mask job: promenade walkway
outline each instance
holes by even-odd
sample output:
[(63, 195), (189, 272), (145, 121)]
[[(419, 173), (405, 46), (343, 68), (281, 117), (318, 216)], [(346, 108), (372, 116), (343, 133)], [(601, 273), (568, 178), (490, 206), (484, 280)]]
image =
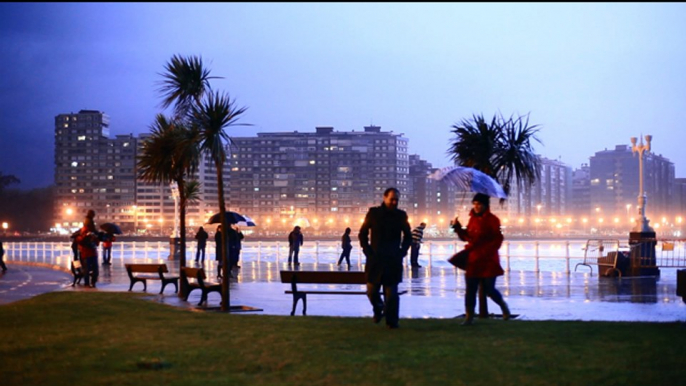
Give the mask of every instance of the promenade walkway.
[[(660, 277), (624, 278), (603, 278), (588, 272), (547, 272), (511, 271), (498, 279), (496, 286), (500, 289), (514, 314), (519, 314), (521, 320), (569, 320), (669, 322), (686, 321), (686, 305), (676, 294), (676, 269), (662, 269)], [(401, 297), (400, 318), (453, 318), (464, 313), (464, 276), (462, 272), (452, 268), (434, 266), (405, 271), (400, 288), (409, 292)], [(235, 271), (230, 283), (230, 304), (254, 307), (263, 310), (254, 313), (276, 315), (290, 315), (292, 296), (283, 292), (290, 287), (280, 282), (278, 270), (287, 269), (286, 263), (248, 261), (241, 262), (242, 268)], [(69, 291), (128, 291), (129, 281), (123, 264), (134, 261), (113, 258), (113, 266), (100, 266), (100, 278), (96, 290), (79, 286), (71, 288), (71, 275), (65, 275), (64, 257), (37, 261), (30, 259), (14, 260), (10, 256), (7, 260), (9, 272), (0, 276), (0, 289), (11, 287), (10, 280), (17, 280), (18, 271), (50, 268), (54, 274), (40, 272), (40, 279), (33, 283), (24, 281), (23, 290), (30, 296), (54, 290)], [(365, 296), (318, 295), (308, 297), (308, 316), (370, 317), (372, 312)], [(210, 294), (208, 308), (196, 307), (200, 294), (196, 290), (186, 303), (173, 293), (173, 286), (167, 286), (164, 294), (159, 295), (159, 282), (148, 282), (148, 299), (168, 305), (196, 310), (218, 309), (220, 299), (219, 294)], [(302, 263), (300, 270), (335, 270), (342, 269), (330, 263)], [(179, 274), (178, 260), (160, 259), (170, 267), (171, 274)], [(0, 293), (0, 304), (22, 298), (16, 295), (10, 299), (7, 290)], [(214, 262), (205, 262), (208, 275), (216, 276)], [(489, 312), (500, 313), (499, 307), (489, 300)], [(142, 292), (142, 286), (137, 284), (133, 292)], [(352, 270), (362, 270), (362, 265), (353, 265)], [(299, 318), (302, 310), (300, 304), (295, 315)], [(57, 285), (39, 287), (40, 282)]]

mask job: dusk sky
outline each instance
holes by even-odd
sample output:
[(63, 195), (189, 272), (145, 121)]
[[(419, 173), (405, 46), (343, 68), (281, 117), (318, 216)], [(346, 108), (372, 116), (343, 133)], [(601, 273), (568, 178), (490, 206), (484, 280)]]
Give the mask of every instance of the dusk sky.
[(534, 143), (536, 153), (577, 168), (598, 151), (629, 143), (632, 136), (653, 134), (653, 151), (674, 162), (677, 177), (686, 177), (686, 133), (686, 3), (395, 3), (57, 3), (1, 3), (0, 8), (0, 172), (17, 176), (23, 183), (11, 187), (27, 189), (52, 185), (54, 166), (54, 116), (86, 109), (103, 111), (111, 117), (110, 135), (148, 132), (156, 114), (163, 112), (157, 90), (163, 68), (173, 54), (201, 56), (214, 75), (225, 78), (211, 82), (214, 89), (225, 91), (248, 111), (242, 121), (255, 126), (231, 129), (230, 136), (251, 136), (259, 132), (314, 132), (316, 126), (332, 126), (338, 131), (360, 131), (371, 123), (409, 138), (409, 150), (441, 168), (451, 163), (446, 153), (453, 135), (450, 126), (479, 113), (490, 119), (497, 112), (505, 116), (530, 114), (530, 123), (540, 125), (540, 143)]

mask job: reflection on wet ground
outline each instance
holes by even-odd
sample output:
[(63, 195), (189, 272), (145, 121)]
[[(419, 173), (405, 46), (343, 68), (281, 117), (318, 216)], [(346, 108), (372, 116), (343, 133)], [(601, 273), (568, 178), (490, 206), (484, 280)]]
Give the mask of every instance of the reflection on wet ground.
[[(607, 278), (586, 272), (549, 272), (511, 271), (498, 278), (496, 286), (504, 295), (513, 313), (522, 315), (517, 319), (528, 320), (595, 320), (618, 321), (686, 321), (686, 304), (676, 294), (676, 269), (662, 269), (660, 277)], [(406, 269), (400, 288), (409, 292), (401, 297), (400, 313), (402, 318), (453, 318), (464, 313), (465, 278), (462, 271), (444, 267), (426, 267), (417, 269)], [(230, 304), (261, 308), (260, 314), (290, 315), (293, 297), (283, 292), (290, 286), (280, 282), (279, 270), (290, 268), (284, 263), (248, 261), (241, 264), (243, 268), (235, 270), (230, 287)], [(365, 296), (309, 295), (307, 315), (344, 316), (371, 316), (371, 309)], [(131, 260), (114, 259), (112, 266), (100, 266), (99, 291), (128, 291), (129, 281), (123, 265)], [(204, 309), (196, 306), (200, 295), (196, 290), (186, 303), (173, 293), (173, 286), (167, 286), (164, 294), (158, 296), (159, 282), (148, 282), (149, 299), (165, 304), (193, 309)], [(302, 263), (299, 270), (343, 270), (332, 263)], [(166, 263), (174, 276), (178, 274), (178, 261), (162, 259), (146, 259), (146, 262)], [(207, 261), (204, 266), (210, 279), (216, 275), (215, 261)], [(213, 309), (220, 304), (219, 294), (210, 294), (208, 306)], [(71, 281), (67, 277), (63, 290), (82, 290), (84, 287), (70, 288)], [(341, 286), (313, 285), (308, 288), (341, 289)], [(489, 312), (500, 313), (497, 305), (489, 300)], [(350, 270), (363, 270), (362, 265), (356, 263)], [(362, 286), (347, 286), (348, 289), (363, 289)], [(135, 287), (134, 292), (142, 292), (141, 287)], [(302, 312), (299, 305), (296, 315)]]

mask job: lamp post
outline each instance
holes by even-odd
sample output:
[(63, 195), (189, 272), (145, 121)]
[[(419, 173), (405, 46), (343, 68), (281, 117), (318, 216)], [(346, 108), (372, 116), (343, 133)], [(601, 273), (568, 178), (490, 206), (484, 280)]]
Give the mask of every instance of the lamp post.
[(636, 224), (630, 233), (629, 244), (633, 247), (631, 259), (632, 257), (631, 271), (628, 276), (643, 276), (650, 275), (659, 276), (659, 269), (656, 265), (655, 253), (656, 239), (656, 234), (645, 215), (645, 206), (647, 202), (646, 193), (644, 189), (644, 179), (643, 166), (644, 154), (650, 152), (652, 135), (645, 135), (645, 145), (642, 138), (638, 142), (636, 137), (631, 137), (632, 153), (638, 153), (639, 159), (639, 173), (638, 214)]
[(645, 135), (646, 144), (643, 143), (643, 138), (639, 139), (641, 143), (637, 144), (637, 137), (631, 137), (632, 149), (632, 153), (638, 153), (639, 157), (639, 184), (638, 207), (638, 215), (637, 222), (633, 230), (635, 232), (653, 232), (653, 229), (649, 225), (649, 221), (645, 215), (645, 207), (647, 200), (645, 190), (644, 192), (643, 163), (644, 153), (648, 153), (651, 149), (651, 144), (652, 135)]

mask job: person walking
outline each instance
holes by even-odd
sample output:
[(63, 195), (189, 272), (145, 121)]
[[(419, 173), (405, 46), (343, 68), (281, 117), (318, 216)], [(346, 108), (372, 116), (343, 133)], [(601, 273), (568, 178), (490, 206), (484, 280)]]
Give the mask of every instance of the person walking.
[(412, 234), (412, 241), (410, 259), (412, 268), (421, 268), (422, 266), (418, 264), (418, 260), (419, 252), (421, 245), (423, 237), (423, 233), (427, 223), (422, 222), (419, 226), (413, 229)]
[(351, 228), (347, 227), (344, 232), (342, 236), (341, 241), (342, 252), (338, 261), (337, 265), (340, 266), (344, 258), (345, 258), (349, 270), (351, 265), (350, 262), (350, 254), (353, 248), (350, 235), (351, 231)]
[(209, 236), (201, 225), (195, 235), (195, 239), (197, 240), (197, 248), (195, 260), (196, 266), (200, 261), (200, 257), (202, 256), (201, 260), (203, 265), (204, 265), (206, 246), (206, 242)]
[(116, 239), (115, 235), (110, 233), (106, 233), (104, 237), (102, 244), (103, 250), (102, 252), (103, 256), (103, 261), (102, 265), (106, 265), (107, 266), (111, 265), (111, 252), (113, 243)]
[[(399, 304), (398, 285), (402, 280), (402, 259), (406, 256), (412, 241), (412, 235), (406, 212), (398, 209), (399, 191), (395, 188), (387, 188), (383, 195), (383, 203), (379, 206), (370, 208), (367, 213), (358, 235), (360, 245), (366, 257), (365, 272), (367, 280), (367, 295), (373, 309), (373, 321), (378, 324), (385, 315), (387, 328), (394, 329), (399, 328)], [(382, 285), (384, 296), (382, 301), (380, 292)], [(371, 230), (371, 242), (369, 235)]]
[(5, 251), (3, 245), (2, 240), (0, 240), (0, 267), (2, 268), (2, 272), (8, 271), (7, 270), (7, 268), (4, 262), (4, 257)]
[(304, 237), (301, 231), (300, 226), (295, 226), (293, 230), (290, 232), (288, 237), (289, 247), (288, 264), (290, 265), (293, 259), (296, 267), (300, 265), (298, 258), (300, 248), (304, 242)]
[(510, 319), (511, 313), (501, 294), (495, 287), (496, 278), (504, 274), (501, 264), (498, 251), (504, 239), (500, 226), (500, 219), (490, 212), (490, 196), (479, 193), (474, 196), (472, 201), (473, 207), (469, 214), (470, 218), (465, 230), (456, 217), (451, 223), (452, 229), (462, 241), (466, 241), (465, 249), (468, 253), (467, 264), (465, 273), (466, 283), (465, 308), (465, 319), (462, 324), (466, 326), (473, 324), (478, 286), (482, 283), (485, 294), (501, 307), (504, 321)]

